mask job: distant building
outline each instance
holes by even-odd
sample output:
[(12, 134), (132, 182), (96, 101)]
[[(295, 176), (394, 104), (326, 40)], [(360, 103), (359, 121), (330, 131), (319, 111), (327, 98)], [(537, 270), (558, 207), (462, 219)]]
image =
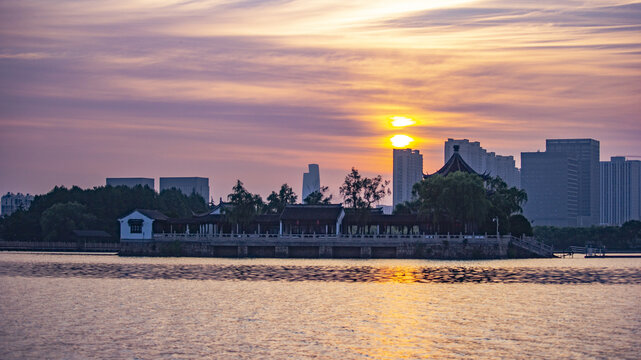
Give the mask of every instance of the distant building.
[(412, 200), (412, 189), (413, 185), (419, 182), (423, 179), (423, 158), (419, 151), (420, 150), (414, 150), (407, 148), (409, 149), (393, 149), (393, 203), (394, 207), (403, 202)]
[(515, 165), (515, 161), (513, 156), (507, 156), (497, 155), (493, 152), (489, 152), (485, 149), (481, 147), (479, 142), (471, 142), (467, 139), (455, 139), (449, 138), (444, 145), (444, 161), (447, 162), (453, 155), (455, 145), (459, 146), (459, 153), (463, 160), (475, 170), (478, 174), (486, 174), (492, 176), (498, 176), (506, 182), (508, 186), (520, 188), (520, 172)]
[(599, 141), (592, 139), (548, 139), (546, 142), (546, 152), (559, 152), (567, 154), (568, 156), (576, 159), (578, 167), (578, 211), (577, 226), (587, 226), (598, 225), (600, 222), (600, 145)]
[(528, 200), (524, 206), (524, 215), (536, 226), (547, 226), (570, 227), (577, 226), (579, 184), (578, 183), (578, 167), (577, 160), (565, 153), (541, 152), (522, 152), (521, 157), (521, 184), (528, 196)]
[(114, 187), (119, 186), (135, 187), (136, 185), (146, 186), (153, 190), (154, 188), (154, 178), (106, 178), (106, 185)]
[(636, 160), (634, 161), (626, 160), (625, 157), (612, 157), (610, 161), (600, 163), (600, 204), (601, 208), (600, 215), (600, 220), (601, 224), (614, 225), (620, 225), (631, 220), (641, 220), (641, 161)]
[(160, 191), (167, 190), (174, 188), (180, 191), (184, 194), (188, 196), (194, 193), (200, 195), (208, 204), (209, 200), (209, 179), (201, 177), (161, 177), (159, 180)]
[(31, 204), (34, 199), (34, 195), (26, 194), (19, 193), (15, 194), (9, 192), (1, 197), (1, 202), (0, 211), (0, 215), (4, 216), (8, 216), (20, 209), (28, 210)]
[(320, 187), (319, 164), (308, 164), (308, 172), (304, 173), (303, 176), (302, 195), (301, 202), (303, 202), (311, 193), (315, 192), (320, 191)]

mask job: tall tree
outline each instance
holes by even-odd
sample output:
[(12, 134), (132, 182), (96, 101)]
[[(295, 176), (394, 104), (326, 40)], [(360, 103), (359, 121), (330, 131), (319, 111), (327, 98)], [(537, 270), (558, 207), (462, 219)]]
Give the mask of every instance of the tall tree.
[(432, 219), (438, 231), (469, 232), (477, 230), (478, 226), (485, 221), (491, 204), (486, 195), (486, 191), (481, 178), (477, 175), (460, 172), (456, 172), (444, 177), (439, 175), (432, 176), (414, 185), (413, 192), (417, 198), (416, 205), (419, 214)]
[(485, 185), (487, 192), (487, 197), (491, 204), (488, 213), (488, 220), (485, 225), (485, 231), (492, 233), (496, 231), (496, 226), (492, 222), (493, 219), (498, 218), (500, 227), (499, 232), (504, 233), (513, 232), (510, 226), (511, 222), (509, 218), (513, 215), (522, 213), (522, 206), (527, 200), (527, 195), (525, 191), (513, 187), (509, 188), (505, 182), (499, 177), (485, 179)]
[(356, 217), (358, 232), (363, 232), (368, 222), (372, 205), (377, 203), (386, 195), (391, 193), (389, 187), (389, 181), (383, 181), (381, 174), (373, 178), (363, 177), (356, 168), (352, 168), (350, 173), (346, 176), (343, 184), (339, 189), (340, 193), (343, 197), (346, 206), (353, 209), (351, 211)]
[(230, 222), (237, 225), (239, 231), (243, 231), (247, 225), (251, 223), (256, 215), (261, 212), (265, 205), (262, 199), (259, 195), (252, 194), (244, 188), (243, 183), (238, 179), (236, 185), (232, 188), (232, 192), (227, 196), (231, 206), (224, 211)]
[(330, 204), (332, 199), (333, 195), (327, 195), (329, 188), (328, 186), (322, 186), (319, 191), (315, 191), (309, 194), (303, 201), (306, 204), (311, 205), (326, 204)]
[(339, 189), (340, 193), (343, 197), (346, 206), (358, 209), (370, 209), (372, 205), (380, 201), (386, 195), (390, 194), (389, 184), (389, 180), (383, 180), (381, 175), (371, 178), (363, 177), (356, 168), (352, 168), (350, 173), (346, 176), (344, 182)]
[(297, 196), (289, 185), (285, 183), (281, 187), (277, 194), (274, 190), (267, 198), (268, 204), (267, 202), (266, 211), (270, 213), (280, 214), (287, 204), (295, 204), (297, 200)]

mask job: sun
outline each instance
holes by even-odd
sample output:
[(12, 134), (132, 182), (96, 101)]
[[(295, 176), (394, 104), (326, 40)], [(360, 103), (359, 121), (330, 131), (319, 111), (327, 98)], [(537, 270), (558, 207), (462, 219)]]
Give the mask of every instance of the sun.
[(399, 116), (395, 116), (391, 118), (392, 120), (391, 124), (395, 127), (404, 127), (413, 125), (416, 123), (413, 119), (405, 117)]
[(398, 148), (402, 148), (408, 146), (412, 141), (413, 143), (414, 139), (406, 135), (396, 135), (389, 139), (391, 140), (393, 146)]

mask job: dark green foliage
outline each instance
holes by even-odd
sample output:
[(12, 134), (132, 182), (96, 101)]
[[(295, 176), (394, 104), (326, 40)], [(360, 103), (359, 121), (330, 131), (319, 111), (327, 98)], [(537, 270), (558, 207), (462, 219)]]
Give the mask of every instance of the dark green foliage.
[[(95, 217), (90, 225), (92, 230), (103, 230), (112, 235), (114, 241), (118, 240), (119, 226), (117, 219), (127, 214), (137, 208), (159, 210), (169, 216), (187, 217), (195, 213), (207, 211), (207, 207), (203, 198), (197, 195), (186, 196), (174, 189), (164, 191), (159, 194), (147, 187), (138, 186), (131, 188), (124, 186), (110, 187), (98, 187), (84, 190), (76, 186), (69, 189), (62, 187), (56, 187), (46, 194), (36, 196), (28, 211), (19, 211), (1, 220), (2, 237), (6, 240), (15, 241), (40, 241), (46, 238), (51, 239), (59, 236), (43, 232), (41, 225), (43, 213), (57, 204), (76, 203), (86, 207), (86, 213)], [(81, 222), (79, 229), (89, 226)], [(75, 222), (74, 217), (69, 218)]]
[(53, 205), (42, 213), (40, 220), (41, 227), (44, 241), (64, 241), (69, 239), (73, 230), (84, 230), (92, 228), (96, 223), (97, 218), (93, 214), (89, 213), (86, 206), (76, 202), (69, 202), (65, 203), (58, 203)]
[(399, 204), (395, 207), (395, 214), (417, 214), (422, 217), (424, 221), (432, 223), (434, 230), (442, 233), (449, 232), (463, 232), (467, 233), (476, 232), (496, 233), (496, 223), (492, 220), (498, 217), (500, 233), (505, 234), (510, 233), (510, 216), (522, 212), (522, 206), (527, 200), (527, 194), (522, 190), (508, 187), (504, 181), (497, 177), (484, 179), (477, 175), (463, 172), (455, 172), (445, 176), (437, 175), (429, 177), (414, 185), (413, 190), (416, 200)]
[(352, 168), (351, 172), (346, 176), (343, 185), (339, 188), (340, 194), (344, 197), (345, 206), (358, 209), (370, 209), (372, 205), (379, 202), (385, 195), (389, 195), (391, 192), (389, 188), (389, 180), (383, 181), (381, 175), (371, 178), (361, 176), (357, 169)]
[(492, 205), (488, 198), (481, 178), (475, 175), (462, 172), (456, 172), (444, 177), (439, 175), (430, 177), (414, 185), (413, 192), (418, 199), (412, 203), (405, 204), (400, 211), (415, 211), (427, 219), (430, 219), (440, 232), (472, 232), (477, 229), (479, 224), (483, 223), (487, 218), (488, 212)]
[(641, 221), (629, 221), (619, 227), (617, 226), (598, 226), (578, 228), (564, 228), (544, 226), (538, 226), (534, 227), (534, 234), (538, 239), (554, 246), (555, 249), (560, 250), (566, 249), (570, 246), (583, 246), (587, 245), (600, 246), (604, 246), (608, 249), (627, 250), (641, 250)]
[(328, 186), (322, 186), (319, 191), (311, 192), (303, 201), (304, 203), (309, 205), (330, 204), (333, 196), (331, 195), (327, 196), (326, 194), (328, 191)]
[(346, 206), (354, 209), (354, 213), (357, 217), (359, 231), (363, 231), (370, 215), (370, 210), (374, 204), (378, 203), (382, 198), (391, 193), (388, 180), (383, 181), (382, 176), (378, 175), (373, 178), (362, 177), (356, 168), (352, 168), (350, 173), (346, 176), (343, 184), (339, 189), (340, 194), (342, 195)]
[(530, 223), (525, 216), (520, 214), (516, 214), (509, 217), (509, 227), (510, 231), (513, 236), (521, 237), (522, 235), (529, 236), (533, 236), (533, 231), (532, 227)]
[(238, 232), (242, 232), (253, 220), (256, 215), (262, 212), (265, 207), (265, 205), (260, 195), (250, 193), (244, 188), (243, 183), (239, 180), (237, 180), (237, 184), (232, 188), (233, 192), (227, 196), (230, 203), (230, 207), (224, 210), (229, 220), (232, 224), (236, 224), (238, 228)]
[(512, 215), (522, 213), (522, 206), (527, 200), (527, 195), (525, 191), (513, 187), (509, 188), (505, 182), (499, 177), (485, 179), (485, 185), (487, 193), (487, 197), (491, 204), (488, 213), (488, 217), (482, 229), (481, 230), (488, 233), (496, 234), (496, 223), (492, 220), (498, 217), (499, 225), (499, 232), (503, 234), (511, 233), (513, 234), (516, 232), (510, 228), (511, 223), (510, 218)]
[(266, 213), (280, 214), (287, 204), (295, 204), (297, 200), (297, 196), (289, 185), (283, 184), (277, 194), (274, 190), (267, 198), (268, 203), (266, 207)]

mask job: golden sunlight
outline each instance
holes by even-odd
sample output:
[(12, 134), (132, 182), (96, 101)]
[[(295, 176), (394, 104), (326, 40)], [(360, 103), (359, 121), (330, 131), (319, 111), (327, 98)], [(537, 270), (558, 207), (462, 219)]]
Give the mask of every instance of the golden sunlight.
[(391, 141), (393, 146), (396, 147), (400, 148), (405, 147), (415, 140), (414, 139), (406, 135), (396, 135), (389, 139)]
[(405, 117), (399, 116), (395, 116), (391, 118), (392, 120), (392, 125), (395, 127), (401, 127), (410, 126), (416, 124), (416, 123), (413, 119)]

